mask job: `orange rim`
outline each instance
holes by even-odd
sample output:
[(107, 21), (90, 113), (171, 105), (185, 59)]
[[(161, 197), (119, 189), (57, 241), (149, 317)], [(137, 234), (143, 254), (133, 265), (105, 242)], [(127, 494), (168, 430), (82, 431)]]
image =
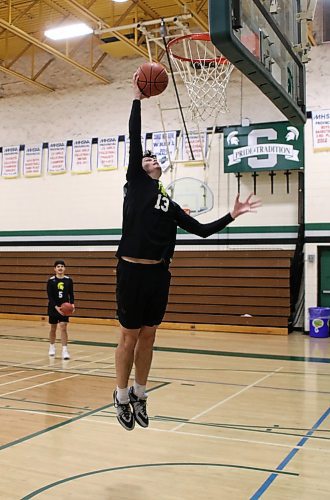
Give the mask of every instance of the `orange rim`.
[(207, 41), (211, 41), (209, 33), (195, 33), (191, 34), (185, 35), (179, 37), (172, 40), (168, 43), (168, 47), (171, 52), (171, 54), (174, 58), (184, 62), (201, 63), (210, 63), (214, 62), (218, 64), (229, 64), (228, 59), (222, 56), (217, 57), (213, 58), (202, 59), (198, 58), (192, 58), (184, 57), (174, 53), (173, 48), (174, 46), (179, 44), (185, 40)]

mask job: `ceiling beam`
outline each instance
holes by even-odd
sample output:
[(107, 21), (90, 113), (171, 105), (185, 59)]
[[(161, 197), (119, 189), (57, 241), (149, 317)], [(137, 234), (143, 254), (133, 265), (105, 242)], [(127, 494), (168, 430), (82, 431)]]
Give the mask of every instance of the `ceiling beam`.
[[(130, 46), (135, 52), (147, 59), (149, 59), (149, 55), (147, 51), (141, 47), (140, 47), (119, 32), (111, 29), (111, 26), (102, 19), (97, 16), (84, 7), (76, 0), (64, 0), (64, 2), (71, 6), (87, 19), (97, 24), (98, 26), (108, 30), (119, 40)], [(104, 44), (104, 48), (107, 46)]]
[(208, 0), (201, 0), (201, 3), (198, 5), (197, 12), (198, 13), (204, 8), (206, 3), (207, 3)]
[(148, 15), (152, 18), (157, 17), (155, 18), (160, 17), (158, 13), (153, 9), (152, 9), (146, 4), (141, 0), (131, 0), (133, 4), (134, 4), (141, 9), (144, 13)]
[(6, 21), (0, 18), (0, 27), (4, 28), (15, 35), (22, 39), (43, 50), (66, 62), (89, 75), (94, 77), (98, 79), (104, 83), (111, 83), (107, 79), (95, 73), (95, 72), (88, 68), (69, 58), (69, 57), (50, 46), (33, 37), (19, 28), (14, 26)]
[(192, 16), (198, 26), (201, 27), (204, 32), (208, 32), (209, 30), (208, 22), (203, 19), (200, 15), (183, 0), (176, 0), (177, 4), (182, 7), (185, 13), (189, 12)]
[(19, 73), (13, 70), (0, 65), (0, 71), (1, 71), (11, 76), (19, 79), (25, 82), (33, 85), (44, 90), (50, 91), (54, 91), (54, 89), (48, 86), (31, 79), (22, 74)]

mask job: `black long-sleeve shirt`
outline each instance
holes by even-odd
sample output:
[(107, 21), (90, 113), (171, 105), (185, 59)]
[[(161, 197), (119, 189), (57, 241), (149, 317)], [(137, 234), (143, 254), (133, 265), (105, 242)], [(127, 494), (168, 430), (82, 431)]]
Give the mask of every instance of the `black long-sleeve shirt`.
[(144, 170), (142, 166), (143, 154), (141, 140), (141, 102), (137, 99), (133, 101), (129, 124), (130, 147), (128, 168), (126, 177), (127, 181), (124, 188), (125, 195), (124, 199), (122, 236), (117, 253), (117, 257), (124, 256), (136, 258), (156, 260), (163, 260), (168, 263), (173, 256), (176, 239), (177, 226), (189, 232), (205, 238), (221, 230), (234, 220), (229, 213), (223, 217), (213, 222), (202, 224), (187, 214), (178, 204), (171, 200), (160, 181), (151, 178)]
[(74, 304), (73, 280), (67, 276), (63, 276), (63, 278), (57, 278), (56, 276), (52, 276), (47, 283), (48, 307), (48, 314), (53, 315), (56, 311), (55, 306), (59, 306), (65, 302), (69, 302), (72, 304)]

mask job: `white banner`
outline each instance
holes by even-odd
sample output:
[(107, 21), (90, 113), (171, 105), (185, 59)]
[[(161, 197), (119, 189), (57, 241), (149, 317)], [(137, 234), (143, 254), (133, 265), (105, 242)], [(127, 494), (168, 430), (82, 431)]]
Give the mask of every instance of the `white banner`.
[(71, 169), (72, 173), (77, 174), (91, 173), (91, 161), (92, 139), (81, 139), (73, 141), (72, 150), (72, 162)]
[(3, 147), (3, 157), (2, 176), (5, 178), (18, 178), (19, 162), (19, 146), (9, 146), (7, 147)]
[[(200, 133), (196, 131), (193, 131), (188, 133), (190, 143), (193, 154), (195, 160), (202, 160), (206, 157), (207, 137), (207, 132), (202, 132)], [(182, 161), (188, 161), (193, 159), (191, 153), (188, 140), (186, 134), (184, 134), (182, 144)]]
[[(124, 161), (124, 165), (127, 169), (128, 166), (129, 158), (129, 154), (130, 142), (128, 134), (126, 137), (125, 135), (125, 146)], [(141, 137), (142, 150), (145, 151), (146, 147), (146, 134), (142, 134)]]
[(99, 138), (98, 141), (97, 169), (98, 171), (114, 170), (118, 168), (118, 136), (113, 136), (111, 137), (103, 138)]
[(322, 110), (320, 111), (312, 111), (313, 137), (313, 144), (315, 152), (322, 151), (330, 151), (330, 110)]
[[(228, 166), (241, 162), (242, 159), (256, 156), (261, 155), (273, 155), (277, 156), (279, 155), (284, 156), (286, 160), (292, 161), (299, 162), (299, 150), (293, 148), (293, 146), (286, 144), (278, 144), (259, 144), (250, 146), (246, 146), (241, 148), (236, 148), (232, 154), (228, 155)], [(259, 167), (264, 169), (264, 166)]]
[(66, 173), (67, 169), (66, 164), (66, 142), (55, 142), (53, 143), (49, 143), (48, 148), (48, 173), (53, 175)]
[(156, 155), (163, 172), (167, 170), (170, 165), (170, 158), (174, 159), (175, 155), (176, 148), (177, 142), (177, 135), (175, 129), (174, 131), (162, 132), (154, 132), (152, 135), (152, 152)]
[(36, 177), (41, 176), (42, 164), (42, 145), (35, 145), (31, 146), (25, 146), (24, 154), (23, 169), (23, 175), (26, 177)]

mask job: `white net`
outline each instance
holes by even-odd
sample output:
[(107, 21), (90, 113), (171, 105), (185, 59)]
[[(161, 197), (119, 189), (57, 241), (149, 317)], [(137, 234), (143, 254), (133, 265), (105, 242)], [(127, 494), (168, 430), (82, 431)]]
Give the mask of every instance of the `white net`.
[(228, 112), (226, 94), (226, 89), (233, 66), (227, 59), (223, 57), (216, 47), (212, 44), (208, 33), (198, 34), (186, 35), (173, 40), (168, 44), (169, 54), (174, 65), (186, 86), (190, 100), (190, 109), (193, 119), (199, 118), (204, 120), (210, 117), (215, 117), (220, 113)]

